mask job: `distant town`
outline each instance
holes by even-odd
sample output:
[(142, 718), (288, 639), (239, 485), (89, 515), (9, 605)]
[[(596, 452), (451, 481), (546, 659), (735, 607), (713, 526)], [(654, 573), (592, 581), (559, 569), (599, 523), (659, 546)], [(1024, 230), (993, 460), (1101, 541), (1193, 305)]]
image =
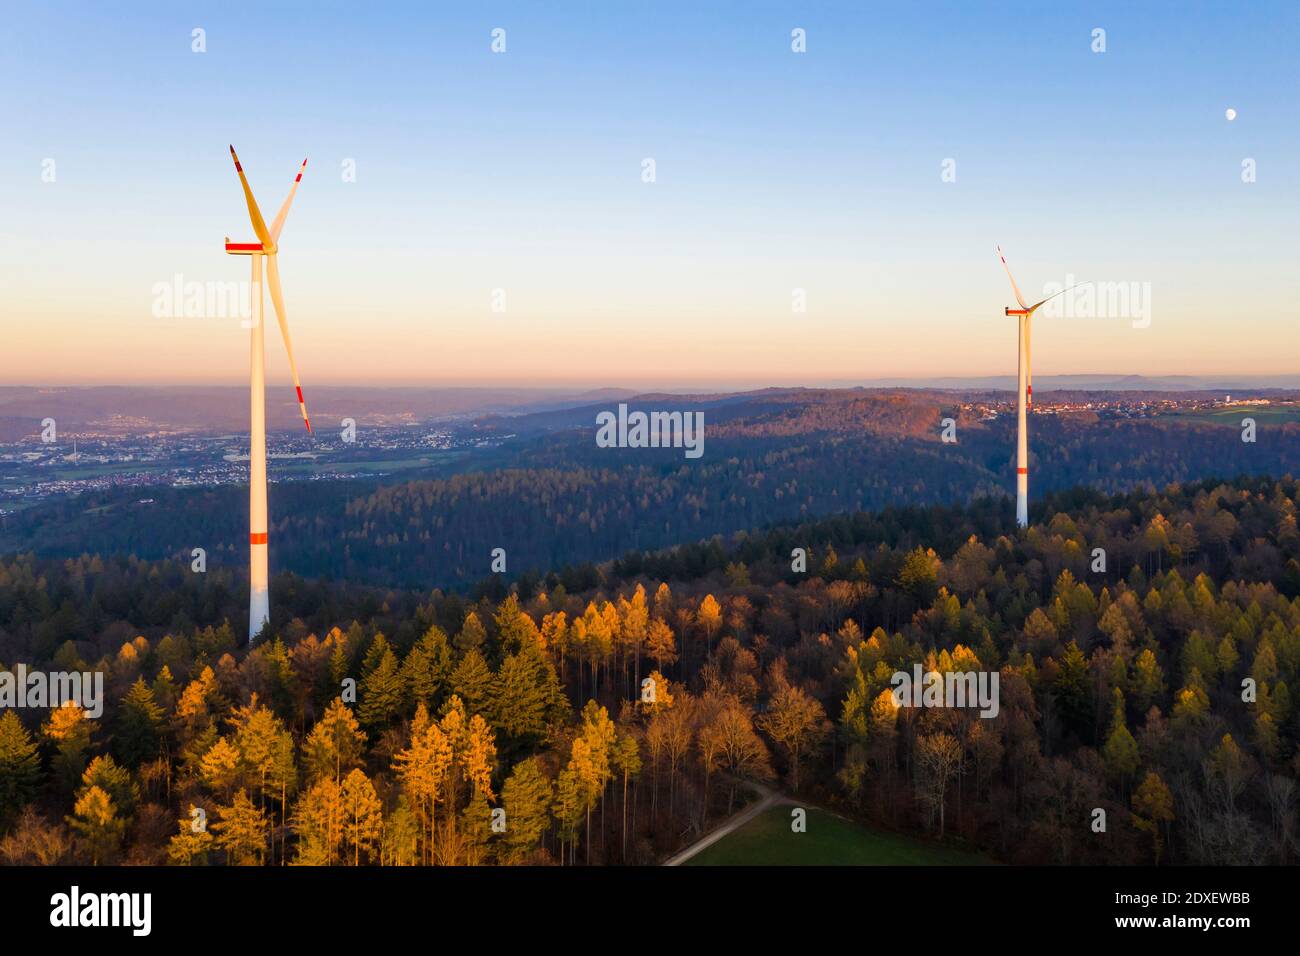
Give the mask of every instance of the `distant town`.
[[(0, 444), (0, 516), (51, 498), (121, 488), (212, 486), (248, 483), (247, 435), (156, 430), (141, 419), (133, 431), (114, 421), (112, 430), (79, 429), (45, 442), (40, 433)], [(485, 434), (473, 425), (440, 423), (424, 425), (341, 428), (309, 435), (305, 431), (268, 434), (269, 475), (272, 481), (313, 481), (379, 477), (399, 472), (410, 473), (436, 466), (479, 449), (497, 447), (511, 435)]]
[[(247, 483), (247, 435), (158, 426), (146, 419), (115, 416), (112, 421), (58, 433), (56, 441), (45, 441), (39, 428), (10, 442), (0, 441), (0, 516), (52, 498), (120, 488), (215, 486)], [(380, 416), (352, 428), (331, 426), (312, 435), (298, 430), (272, 432), (267, 438), (271, 481), (328, 481), (401, 475), (408, 479), (484, 449), (496, 448), (515, 436), (467, 419), (421, 423)], [(1095, 414), (1099, 420), (1146, 419), (1161, 417), (1203, 418), (1207, 424), (1236, 422), (1236, 410), (1276, 416), (1273, 420), (1300, 420), (1300, 402), (1291, 391), (1272, 397), (1197, 394), (1045, 391), (1032, 406), (1034, 415)], [(956, 406), (972, 419), (989, 420), (1016, 413), (1015, 404), (1003, 394), (979, 392)]]

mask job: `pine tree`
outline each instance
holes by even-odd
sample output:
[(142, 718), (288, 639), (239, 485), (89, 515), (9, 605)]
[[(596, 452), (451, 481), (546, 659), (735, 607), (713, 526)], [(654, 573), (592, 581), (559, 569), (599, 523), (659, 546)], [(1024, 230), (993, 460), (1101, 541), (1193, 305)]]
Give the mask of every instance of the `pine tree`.
[(1160, 828), (1174, 821), (1173, 799), (1168, 787), (1155, 771), (1150, 771), (1134, 794), (1132, 801), (1135, 825), (1152, 833), (1154, 864), (1159, 864), (1162, 847)]
[(516, 595), (511, 593), (500, 605), (494, 617), (500, 646), (508, 653), (516, 652), (527, 645), (539, 643), (540, 632), (531, 618), (521, 610)]
[(544, 772), (540, 758), (530, 757), (516, 765), (503, 786), (502, 799), (506, 815), (505, 858), (507, 862), (521, 863), (527, 860), (550, 825), (550, 811), (554, 787)]
[(164, 663), (160, 669), (151, 687), (156, 702), (164, 714), (175, 706), (178, 699), (179, 691), (169, 666)]
[(157, 756), (164, 717), (163, 711), (156, 701), (154, 693), (141, 677), (131, 686), (122, 704), (113, 741), (114, 750), (125, 766), (134, 768), (143, 760)]
[(421, 826), (405, 795), (399, 797), (397, 806), (389, 815), (384, 827), (382, 864), (393, 866), (410, 866), (417, 865), (420, 859)]
[(404, 685), (400, 675), (396, 656), (390, 648), (386, 648), (378, 663), (361, 682), (358, 706), (358, 716), (363, 726), (372, 731), (378, 731), (389, 725), (401, 711), (404, 697)]
[(388, 641), (383, 632), (377, 632), (371, 642), (363, 658), (361, 672), (363, 678), (373, 672), (380, 664), (386, 654), (393, 653)]
[(665, 621), (655, 618), (649, 626), (646, 642), (646, 652), (655, 662), (658, 669), (662, 670), (666, 664), (673, 664), (677, 659), (677, 653), (675, 637), (671, 628)]
[(363, 860), (369, 861), (376, 849), (383, 830), (382, 807), (373, 785), (361, 769), (355, 768), (346, 776), (341, 789), (341, 799), (343, 810), (343, 843), (345, 851), (349, 851), (348, 862), (358, 867)]
[(597, 800), (603, 798), (605, 787), (612, 775), (611, 756), (615, 739), (615, 729), (606, 709), (592, 700), (583, 709), (583, 721), (579, 734), (573, 741), (568, 769), (574, 773), (586, 818), (586, 836), (584, 843), (586, 862), (590, 863), (591, 845), (591, 814)]
[(1103, 748), (1103, 756), (1107, 769), (1112, 776), (1123, 782), (1128, 781), (1137, 771), (1140, 764), (1140, 755), (1138, 745), (1126, 725), (1124, 696), (1118, 687), (1113, 690), (1113, 716), (1108, 736)]
[(19, 810), (33, 799), (37, 792), (40, 778), (40, 768), (36, 745), (14, 711), (8, 709), (0, 718), (0, 828), (9, 823)]
[(338, 783), (346, 771), (360, 764), (367, 738), (350, 709), (343, 703), (341, 698), (336, 698), (313, 728), (304, 744), (304, 761), (312, 777), (328, 776)]
[(68, 823), (83, 844), (92, 864), (97, 865), (111, 863), (117, 852), (126, 829), (126, 823), (118, 814), (118, 809), (109, 794), (97, 786), (89, 786), (76, 801), (73, 815), (68, 818)]
[(195, 830), (194, 817), (186, 816), (179, 820), (179, 832), (171, 837), (167, 850), (168, 861), (173, 865), (186, 866), (209, 865), (209, 854), (214, 845), (214, 838), (205, 826)]
[(483, 656), (478, 649), (470, 649), (463, 657), (452, 675), (452, 692), (461, 698), (469, 714), (485, 714), (489, 712), (494, 694), (494, 677)]
[(211, 827), (217, 834), (217, 844), (226, 851), (228, 861), (236, 865), (260, 865), (267, 848), (268, 821), (263, 811), (252, 802), (246, 790), (241, 788), (235, 793), (232, 804), (217, 808), (218, 819)]
[(110, 755), (95, 756), (83, 774), (82, 780), (83, 788), (98, 787), (109, 795), (117, 809), (126, 817), (131, 814), (139, 800), (139, 789), (128, 770), (117, 765)]
[(1077, 733), (1093, 738), (1093, 702), (1091, 681), (1088, 672), (1087, 661), (1076, 642), (1071, 641), (1066, 648), (1053, 686), (1066, 724)]
[(203, 757), (200, 764), (202, 780), (215, 795), (225, 800), (234, 790), (240, 777), (240, 753), (227, 737), (222, 737), (217, 740)]
[(475, 714), (469, 722), (463, 745), (456, 754), (455, 759), (461, 766), (463, 776), (470, 784), (475, 793), (480, 793), (490, 800), (495, 797), (491, 783), (491, 778), (495, 768), (496, 749), (494, 735), (490, 727), (481, 715)]
[(564, 860), (564, 845), (568, 842), (571, 857), (576, 840), (577, 826), (583, 815), (584, 804), (581, 786), (576, 771), (571, 767), (567, 767), (560, 772), (556, 782), (554, 802), (551, 807), (558, 827), (562, 864)]
[(328, 670), (330, 683), (329, 693), (331, 696), (340, 692), (342, 688), (342, 682), (348, 675), (350, 669), (351, 659), (349, 648), (348, 637), (336, 627), (326, 636), (333, 646), (330, 654)]
[(502, 664), (493, 687), (493, 699), (490, 710), (493, 725), (508, 739), (516, 743), (531, 743), (541, 740), (550, 721), (563, 717), (568, 712), (568, 704), (553, 667), (542, 652), (538, 641), (526, 640), (517, 652), (508, 655)]
[(711, 642), (721, 628), (722, 622), (721, 607), (711, 593), (706, 595), (701, 601), (696, 617), (697, 623), (705, 637), (706, 649), (706, 656), (711, 650)]
[(402, 663), (400, 670), (400, 676), (405, 700), (409, 702), (432, 704), (440, 689), (433, 675), (432, 663), (421, 644), (417, 643), (407, 654)]
[(460, 831), (462, 835), (465, 854), (465, 863), (471, 867), (491, 863), (492, 809), (486, 797), (482, 792), (476, 791), (462, 813)]
[(291, 822), (296, 838), (296, 852), (295, 863), (299, 865), (320, 866), (333, 864), (337, 858), (342, 841), (345, 811), (341, 788), (330, 776), (323, 776), (305, 791), (295, 806)]
[(433, 862), (436, 842), (437, 807), (448, 791), (448, 778), (453, 759), (453, 744), (440, 724), (431, 719), (425, 705), (420, 703), (412, 722), (410, 746), (394, 755), (393, 768), (402, 782), (407, 798), (421, 820), (424, 838), (424, 858), (426, 862)]
[(453, 645), (460, 653), (465, 654), (481, 647), (486, 640), (486, 630), (477, 615), (472, 611), (466, 615), (461, 631), (454, 638)]
[(77, 787), (86, 766), (86, 752), (89, 748), (94, 727), (82, 708), (70, 701), (52, 710), (48, 721), (42, 728), (42, 734), (56, 746), (54, 768), (56, 778), (67, 792), (73, 792)]
[(627, 797), (629, 779), (638, 777), (642, 769), (642, 762), (638, 739), (633, 733), (627, 732), (618, 736), (616, 744), (612, 752), (613, 765), (622, 776), (622, 859), (626, 863), (627, 849), (627, 832), (628, 818)]
[[(1133, 690), (1136, 703), (1140, 711), (1144, 711), (1160, 701), (1165, 693), (1164, 676), (1154, 653), (1150, 648), (1146, 648), (1137, 656), (1133, 666)], [(1119, 608), (1117, 603), (1111, 608)]]

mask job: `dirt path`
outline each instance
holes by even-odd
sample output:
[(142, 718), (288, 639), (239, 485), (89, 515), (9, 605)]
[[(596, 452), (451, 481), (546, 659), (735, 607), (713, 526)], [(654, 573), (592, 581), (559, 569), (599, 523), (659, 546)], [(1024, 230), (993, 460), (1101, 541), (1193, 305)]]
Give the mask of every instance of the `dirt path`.
[(759, 798), (755, 803), (736, 814), (688, 847), (682, 850), (664, 862), (663, 866), (679, 866), (721, 839), (747, 823), (769, 808), (789, 801), (784, 795), (764, 785), (748, 780), (745, 785), (759, 794)]

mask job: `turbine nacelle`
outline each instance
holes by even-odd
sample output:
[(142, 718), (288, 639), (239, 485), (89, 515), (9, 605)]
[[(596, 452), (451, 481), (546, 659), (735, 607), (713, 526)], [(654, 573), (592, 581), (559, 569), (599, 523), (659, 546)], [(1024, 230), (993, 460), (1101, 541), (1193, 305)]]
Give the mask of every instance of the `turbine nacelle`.
[(259, 242), (253, 243), (240, 243), (232, 242), (228, 236), (225, 240), (225, 253), (233, 255), (248, 255), (265, 254), (265, 250), (263, 244)]

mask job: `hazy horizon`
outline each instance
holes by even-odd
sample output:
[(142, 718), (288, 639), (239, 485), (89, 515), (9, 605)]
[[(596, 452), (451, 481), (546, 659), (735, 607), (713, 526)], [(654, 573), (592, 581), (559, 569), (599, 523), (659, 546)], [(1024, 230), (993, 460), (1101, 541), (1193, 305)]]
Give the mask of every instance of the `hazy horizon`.
[[(996, 374), (970, 374), (931, 376), (888, 376), (839, 379), (634, 380), (620, 381), (525, 382), (501, 380), (460, 381), (333, 381), (317, 384), (314, 389), (343, 390), (468, 391), (573, 394), (608, 392), (643, 392), (675, 390), (693, 392), (740, 392), (766, 389), (927, 388), (975, 389), (991, 387), (1015, 389), (1015, 372)], [(1188, 373), (1165, 375), (1113, 372), (1087, 373), (1035, 374), (1035, 389), (1106, 390), (1137, 388), (1153, 390), (1190, 388), (1203, 389), (1235, 383), (1238, 387), (1264, 389), (1300, 389), (1300, 373), (1257, 374), (1209, 373)], [(146, 389), (248, 389), (248, 380), (228, 379), (208, 381), (146, 381), (114, 380), (76, 381), (0, 381), (0, 389), (95, 389), (99, 388)], [(289, 388), (284, 382), (267, 382), (268, 393)]]

